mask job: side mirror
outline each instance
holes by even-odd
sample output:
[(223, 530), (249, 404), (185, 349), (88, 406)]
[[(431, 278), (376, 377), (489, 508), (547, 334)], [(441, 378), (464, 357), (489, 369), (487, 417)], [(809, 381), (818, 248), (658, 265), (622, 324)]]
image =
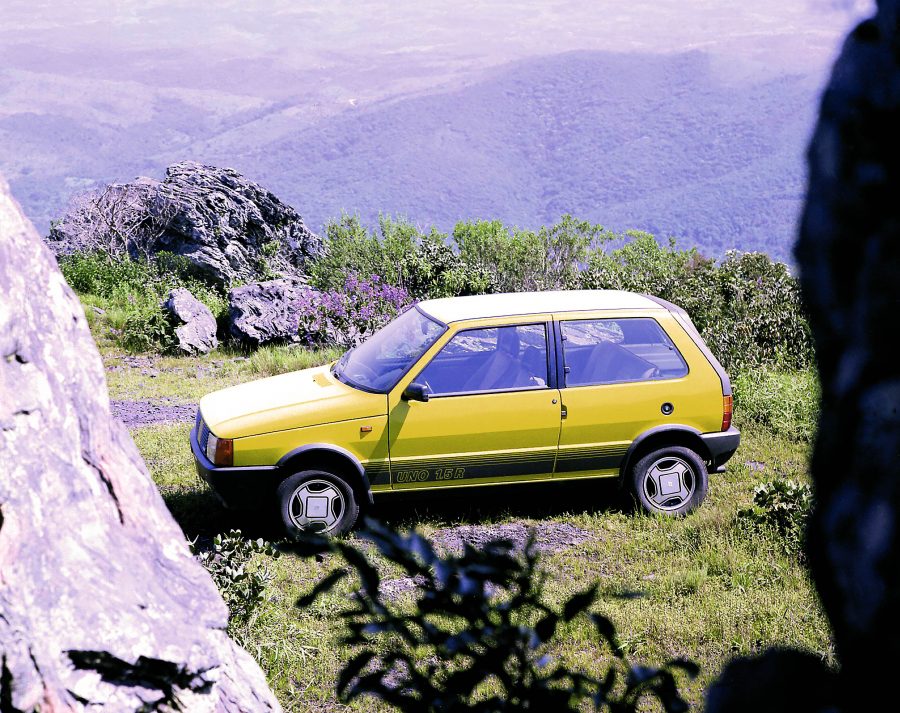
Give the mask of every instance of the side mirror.
[(429, 395), (424, 384), (413, 382), (407, 386), (402, 394), (401, 399), (408, 401), (416, 401), (427, 402), (429, 399)]

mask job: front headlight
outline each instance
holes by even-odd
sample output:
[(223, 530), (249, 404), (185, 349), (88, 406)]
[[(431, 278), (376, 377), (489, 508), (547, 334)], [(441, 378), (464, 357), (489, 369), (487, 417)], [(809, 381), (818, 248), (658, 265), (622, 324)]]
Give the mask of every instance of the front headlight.
[(206, 455), (209, 460), (217, 466), (233, 466), (233, 439), (219, 438), (210, 432), (208, 438), (206, 448)]

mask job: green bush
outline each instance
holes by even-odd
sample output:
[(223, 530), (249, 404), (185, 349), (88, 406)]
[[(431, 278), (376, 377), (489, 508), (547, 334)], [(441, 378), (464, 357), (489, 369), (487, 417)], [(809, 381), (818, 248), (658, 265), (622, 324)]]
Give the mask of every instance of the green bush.
[(142, 293), (151, 277), (151, 271), (148, 264), (125, 259), (115, 259), (102, 253), (75, 253), (58, 257), (59, 266), (69, 285), (78, 293), (95, 295), (110, 299), (125, 296), (137, 290)]
[(386, 216), (380, 216), (377, 232), (367, 230), (356, 216), (343, 215), (340, 220), (332, 221), (325, 225), (324, 254), (310, 268), (311, 283), (321, 290), (341, 290), (349, 273), (364, 277), (377, 276), (387, 284), (403, 288), (415, 299), (475, 294), (494, 291), (488, 275), (478, 267), (466, 263), (448, 244), (446, 235), (433, 230), (426, 235), (406, 219), (394, 220)]
[(564, 215), (555, 225), (535, 231), (510, 228), (497, 221), (474, 221), (457, 223), (452, 234), (460, 257), (467, 264), (489, 276), (493, 291), (504, 292), (563, 289), (575, 285), (581, 264), (586, 260), (591, 246), (612, 238), (601, 226)]
[(192, 552), (211, 575), (229, 610), (229, 634), (234, 635), (236, 628), (248, 622), (254, 613), (265, 600), (266, 591), (274, 576), (264, 564), (254, 564), (254, 556), (261, 554), (276, 557), (279, 552), (262, 539), (246, 540), (240, 530), (233, 530), (225, 534), (214, 537), (211, 550), (199, 550), (196, 540), (191, 543)]
[(171, 290), (181, 287), (185, 288), (208, 307), (217, 318), (223, 318), (227, 313), (227, 301), (224, 293), (198, 273), (195, 267), (183, 256), (162, 252), (149, 261), (116, 258), (100, 252), (68, 254), (59, 258), (60, 269), (71, 287), (81, 295), (99, 297), (104, 309), (117, 313), (125, 313), (120, 338), (123, 347), (131, 351), (170, 351), (176, 345), (174, 329), (161, 308), (161, 302), (166, 299)]
[(401, 260), (401, 285), (414, 298), (435, 298), (489, 293), (497, 291), (491, 274), (482, 267), (469, 264), (458, 255), (447, 241), (445, 236), (430, 235), (422, 238), (415, 248)]
[(802, 442), (811, 442), (816, 435), (820, 396), (820, 387), (816, 371), (810, 368), (789, 372), (761, 367), (754, 369), (747, 369), (736, 374), (732, 379), (734, 394), (734, 409), (738, 418), (754, 422), (767, 427), (776, 433)]
[(807, 523), (813, 504), (813, 495), (810, 486), (790, 479), (779, 478), (759, 485), (754, 491), (753, 506), (740, 511), (739, 516), (754, 524), (769, 528), (777, 532), (782, 538), (787, 549), (801, 552)]
[[(375, 546), (378, 552), (416, 585), (414, 609), (399, 605), (382, 591), (380, 575), (363, 550), (350, 542), (308, 535), (297, 544), (302, 555), (330, 552), (345, 560), (356, 573), (362, 588), (352, 594), (342, 616), (347, 624), (344, 642), (358, 651), (344, 666), (337, 680), (337, 694), (346, 703), (371, 694), (404, 711), (581, 711), (591, 709), (623, 713), (646, 709), (645, 698), (656, 698), (667, 712), (688, 710), (679, 693), (674, 672), (679, 670), (695, 677), (698, 667), (678, 658), (658, 668), (630, 664), (617, 640), (614, 626), (608, 618), (593, 611), (598, 595), (598, 584), (572, 595), (559, 607), (548, 606), (543, 597), (545, 575), (540, 571), (533, 534), (520, 555), (509, 540), (493, 540), (476, 549), (467, 544), (461, 554), (437, 555), (429, 541), (415, 531), (403, 535), (370, 520), (359, 536)], [(548, 653), (565, 638), (568, 625), (579, 617), (590, 621), (598, 639), (607, 645), (613, 658), (600, 678), (568, 667)], [(348, 574), (339, 568), (320, 581), (297, 605), (306, 608)]]
[(728, 252), (720, 264), (705, 258), (695, 250), (678, 250), (672, 241), (664, 248), (649, 234), (632, 231), (626, 233), (627, 243), (611, 251), (596, 250), (591, 253), (586, 268), (579, 274), (579, 285), (593, 289), (620, 289), (651, 294), (683, 307), (712, 351), (728, 370), (738, 370), (751, 367), (770, 366), (786, 369), (804, 369), (814, 362), (812, 337), (797, 279), (790, 274), (786, 265), (773, 261), (765, 254)]
[(145, 352), (154, 351), (162, 353), (167, 353), (173, 351), (177, 345), (177, 338), (175, 332), (175, 328), (164, 311), (157, 305), (150, 305), (131, 311), (126, 318), (121, 337), (121, 344), (128, 350), (134, 352)]

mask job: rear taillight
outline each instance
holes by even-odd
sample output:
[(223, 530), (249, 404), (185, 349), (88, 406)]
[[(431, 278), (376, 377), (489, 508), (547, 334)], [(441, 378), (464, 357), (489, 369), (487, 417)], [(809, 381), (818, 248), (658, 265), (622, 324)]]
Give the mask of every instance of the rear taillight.
[(727, 431), (731, 426), (733, 410), (733, 398), (730, 394), (723, 397), (723, 413), (721, 431)]

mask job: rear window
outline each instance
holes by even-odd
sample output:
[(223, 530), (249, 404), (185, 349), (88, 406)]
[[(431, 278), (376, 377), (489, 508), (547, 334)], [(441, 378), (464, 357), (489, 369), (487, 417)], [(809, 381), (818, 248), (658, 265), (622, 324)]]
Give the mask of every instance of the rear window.
[(658, 323), (653, 318), (628, 318), (611, 320), (584, 320), (562, 321), (561, 326), (564, 353), (565, 381), (567, 386), (577, 386), (677, 378), (687, 375), (689, 368), (672, 341)]

